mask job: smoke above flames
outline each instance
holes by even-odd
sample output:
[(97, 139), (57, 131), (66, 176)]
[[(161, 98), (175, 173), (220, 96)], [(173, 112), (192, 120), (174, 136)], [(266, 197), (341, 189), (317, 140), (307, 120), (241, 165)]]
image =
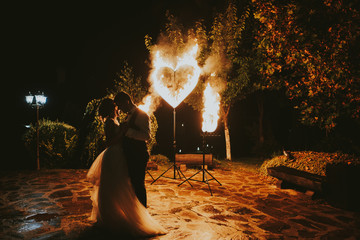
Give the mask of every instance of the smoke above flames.
[(226, 69), (230, 67), (226, 60), (215, 54), (212, 54), (207, 58), (203, 67), (202, 68), (202, 74), (206, 76), (208, 76), (207, 80), (211, 85), (217, 93), (221, 93), (226, 87), (226, 82), (222, 77), (221, 78), (219, 73), (223, 72), (225, 68)]

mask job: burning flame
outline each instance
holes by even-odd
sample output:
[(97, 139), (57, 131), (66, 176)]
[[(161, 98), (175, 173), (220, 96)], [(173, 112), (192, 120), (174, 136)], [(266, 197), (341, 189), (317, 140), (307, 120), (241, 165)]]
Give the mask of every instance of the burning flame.
[(191, 48), (188, 52), (184, 53), (182, 57), (177, 57), (175, 63), (171, 63), (171, 61), (166, 61), (161, 55), (160, 51), (156, 51), (153, 61), (153, 67), (154, 69), (150, 77), (154, 88), (157, 93), (167, 102), (174, 108), (175, 108), (190, 94), (197, 84), (201, 71), (200, 67), (198, 65), (196, 60), (196, 56), (198, 49), (198, 44)]
[(150, 112), (150, 108), (152, 103), (152, 99), (151, 95), (147, 95), (143, 100), (143, 104), (138, 106), (138, 108), (147, 113), (148, 115)]
[(204, 104), (203, 114), (202, 117), (203, 117), (202, 130), (204, 132), (212, 132), (216, 130), (219, 117), (220, 103), (220, 95), (211, 87), (209, 83), (208, 83), (206, 88), (204, 91), (204, 100), (203, 98)]

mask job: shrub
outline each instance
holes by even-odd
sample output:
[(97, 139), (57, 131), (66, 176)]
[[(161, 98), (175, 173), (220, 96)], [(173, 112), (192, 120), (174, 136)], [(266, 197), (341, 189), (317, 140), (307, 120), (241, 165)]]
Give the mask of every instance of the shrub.
[(170, 159), (167, 157), (163, 155), (159, 154), (155, 155), (151, 155), (150, 157), (150, 160), (154, 162), (158, 165), (165, 165), (169, 163), (170, 163)]
[(97, 111), (102, 99), (94, 99), (87, 104), (80, 128), (79, 133), (79, 139), (78, 143), (76, 147), (76, 153), (75, 158), (78, 163), (77, 167), (82, 168), (86, 168), (90, 167), (92, 163), (101, 152), (106, 147), (105, 142), (105, 138), (103, 129), (104, 123), (99, 119)]
[[(75, 128), (65, 123), (61, 122), (43, 119), (39, 121), (39, 146), (40, 164), (40, 168), (66, 168), (72, 166), (71, 161), (74, 150), (77, 140), (77, 132)], [(23, 139), (26, 147), (32, 157), (32, 158), (36, 159), (36, 125), (31, 125), (30, 129), (23, 135)]]
[(265, 175), (267, 175), (267, 168), (271, 167), (280, 166), (285, 166), (293, 168), (322, 176), (326, 176), (326, 167), (330, 165), (344, 164), (347, 165), (360, 165), (360, 160), (358, 156), (341, 153), (331, 153), (308, 151), (302, 151), (300, 152), (290, 152), (293, 158), (289, 158), (283, 155), (274, 157), (274, 158), (265, 161), (260, 168), (260, 172)]

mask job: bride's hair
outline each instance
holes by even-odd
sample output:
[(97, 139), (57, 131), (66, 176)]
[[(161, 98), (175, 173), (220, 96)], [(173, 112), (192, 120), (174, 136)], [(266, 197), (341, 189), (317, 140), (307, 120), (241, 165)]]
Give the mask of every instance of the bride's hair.
[(113, 100), (109, 98), (104, 98), (106, 99), (103, 99), (99, 107), (98, 112), (100, 116), (104, 119), (109, 117), (111, 118), (115, 116), (115, 108), (116, 106)]

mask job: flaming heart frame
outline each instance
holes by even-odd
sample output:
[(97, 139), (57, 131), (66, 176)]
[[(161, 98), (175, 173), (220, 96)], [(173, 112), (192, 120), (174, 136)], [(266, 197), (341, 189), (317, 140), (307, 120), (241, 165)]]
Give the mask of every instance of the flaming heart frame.
[[(198, 82), (201, 71), (196, 60), (196, 55), (198, 50), (198, 46), (196, 43), (195, 46), (189, 51), (185, 53), (180, 57), (177, 58), (177, 62), (173, 64), (169, 61), (165, 61), (160, 55), (160, 51), (157, 51), (155, 55), (153, 60), (153, 64), (154, 68), (150, 77), (153, 86), (155, 91), (167, 102), (173, 107), (173, 164), (164, 172), (151, 183), (152, 184), (155, 182), (167, 172), (173, 168), (173, 179), (176, 179), (176, 172), (181, 180), (182, 177), (186, 178), (178, 166), (176, 166), (176, 108), (193, 90), (196, 86)], [(180, 86), (180, 82), (176, 82), (176, 73), (182, 66), (190, 67), (194, 68), (192, 74), (187, 74), (187, 78), (184, 84)], [(172, 84), (172, 90), (164, 84), (164, 74), (159, 77), (160, 71), (165, 68), (169, 68), (173, 71)], [(191, 183), (189, 182), (190, 186), (192, 187)]]
[[(196, 60), (196, 56), (198, 49), (197, 43), (191, 50), (183, 54), (183, 56), (177, 58), (177, 62), (172, 65), (171, 61), (167, 61), (160, 55), (160, 51), (156, 52), (153, 60), (153, 64), (154, 68), (151, 74), (150, 78), (155, 91), (168, 103), (174, 108), (176, 108), (193, 90), (196, 86), (198, 82), (201, 71)], [(176, 80), (176, 71), (185, 66), (193, 68), (192, 74), (187, 74), (187, 78), (185, 83), (181, 87)], [(164, 68), (170, 68), (173, 72), (173, 83), (172, 88), (176, 89), (171, 89), (164, 84), (164, 75), (159, 76), (161, 72)], [(179, 86), (178, 88), (174, 87), (175, 85)]]

